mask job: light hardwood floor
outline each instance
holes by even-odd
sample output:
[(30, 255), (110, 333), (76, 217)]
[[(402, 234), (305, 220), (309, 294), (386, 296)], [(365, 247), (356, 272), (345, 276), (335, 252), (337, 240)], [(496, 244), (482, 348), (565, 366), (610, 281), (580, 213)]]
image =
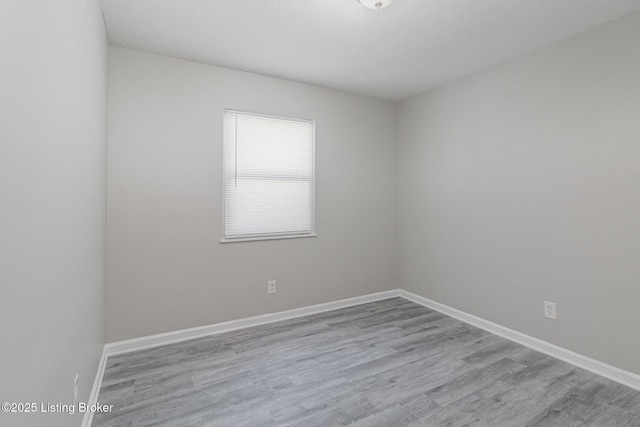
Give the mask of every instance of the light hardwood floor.
[(600, 426), (605, 427), (640, 426), (640, 392), (633, 390), (400, 298), (381, 301), (112, 357), (108, 359), (99, 398), (100, 404), (114, 404), (114, 412), (94, 415), (93, 426), (326, 426), (343, 425), (370, 426)]

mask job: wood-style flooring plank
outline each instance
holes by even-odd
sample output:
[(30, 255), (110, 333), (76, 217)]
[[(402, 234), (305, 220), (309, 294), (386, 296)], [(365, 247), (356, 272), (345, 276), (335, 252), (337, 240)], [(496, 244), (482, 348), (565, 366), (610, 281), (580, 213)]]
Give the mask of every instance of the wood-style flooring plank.
[(185, 426), (329, 426), (337, 425), (376, 426), (640, 426), (640, 393), (401, 298), (395, 298), (115, 356), (108, 358), (99, 397), (100, 404), (113, 404), (114, 412), (94, 414), (94, 427)]

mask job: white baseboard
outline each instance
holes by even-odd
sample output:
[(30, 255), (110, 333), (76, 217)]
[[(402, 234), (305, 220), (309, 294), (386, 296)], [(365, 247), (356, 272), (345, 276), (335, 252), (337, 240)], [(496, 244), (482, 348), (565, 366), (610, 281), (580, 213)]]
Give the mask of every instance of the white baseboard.
[[(96, 404), (98, 400), (99, 391), (101, 387), (104, 372), (108, 355), (107, 353), (106, 346), (103, 349), (97, 372), (89, 398), (88, 403), (87, 401), (88, 406)], [(84, 415), (82, 425), (82, 427), (90, 427), (92, 422), (94, 412), (88, 411)]]
[(442, 313), (484, 330), (573, 365), (636, 390), (640, 390), (640, 375), (618, 368), (571, 351), (550, 343), (494, 323), (407, 291), (399, 290), (399, 295), (406, 299)]
[(153, 335), (106, 344), (105, 348), (108, 355), (112, 355), (145, 349), (192, 339), (275, 322), (348, 307), (400, 296), (400, 290), (396, 289), (330, 302), (283, 311), (245, 318), (209, 325)]

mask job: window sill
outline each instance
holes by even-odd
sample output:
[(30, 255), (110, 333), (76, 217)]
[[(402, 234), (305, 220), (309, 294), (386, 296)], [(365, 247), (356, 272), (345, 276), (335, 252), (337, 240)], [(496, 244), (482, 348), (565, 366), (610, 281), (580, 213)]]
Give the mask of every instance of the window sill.
[(229, 239), (224, 238), (220, 239), (220, 243), (228, 243), (243, 242), (252, 241), (273, 240), (292, 239), (313, 237), (317, 237), (317, 233), (312, 233), (308, 234), (292, 235), (270, 236), (252, 237)]

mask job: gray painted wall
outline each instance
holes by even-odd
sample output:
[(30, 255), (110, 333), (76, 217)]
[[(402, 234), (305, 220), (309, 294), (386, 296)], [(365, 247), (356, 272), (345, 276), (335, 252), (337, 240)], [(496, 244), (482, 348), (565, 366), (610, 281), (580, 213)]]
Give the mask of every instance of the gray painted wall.
[[(54, 1), (9, 0), (0, 2), (0, 201), (0, 372), (0, 402), (72, 403), (73, 379), (78, 372), (80, 400), (88, 399), (103, 346), (103, 300), (105, 269), (106, 156), (108, 59), (107, 43), (102, 15), (97, 2), (92, 0), (64, 0)], [(79, 425), (82, 415), (7, 414), (0, 412), (0, 426), (62, 426)]]
[[(110, 106), (108, 183), (108, 227), (106, 314), (106, 338), (109, 342), (283, 310), (397, 288), (397, 190), (395, 104), (336, 91), (115, 47), (110, 48)], [(220, 244), (222, 205), (222, 116), (225, 108), (316, 120), (316, 238)], [(267, 295), (266, 287), (269, 279), (277, 280), (278, 294)]]
[[(640, 289), (640, 14), (634, 14), (526, 57), (474, 75), (398, 104), (399, 166), (399, 235), (401, 287), (426, 297), (633, 372), (640, 373), (640, 341), (638, 337)], [(543, 319), (543, 300), (557, 302), (558, 322)]]

